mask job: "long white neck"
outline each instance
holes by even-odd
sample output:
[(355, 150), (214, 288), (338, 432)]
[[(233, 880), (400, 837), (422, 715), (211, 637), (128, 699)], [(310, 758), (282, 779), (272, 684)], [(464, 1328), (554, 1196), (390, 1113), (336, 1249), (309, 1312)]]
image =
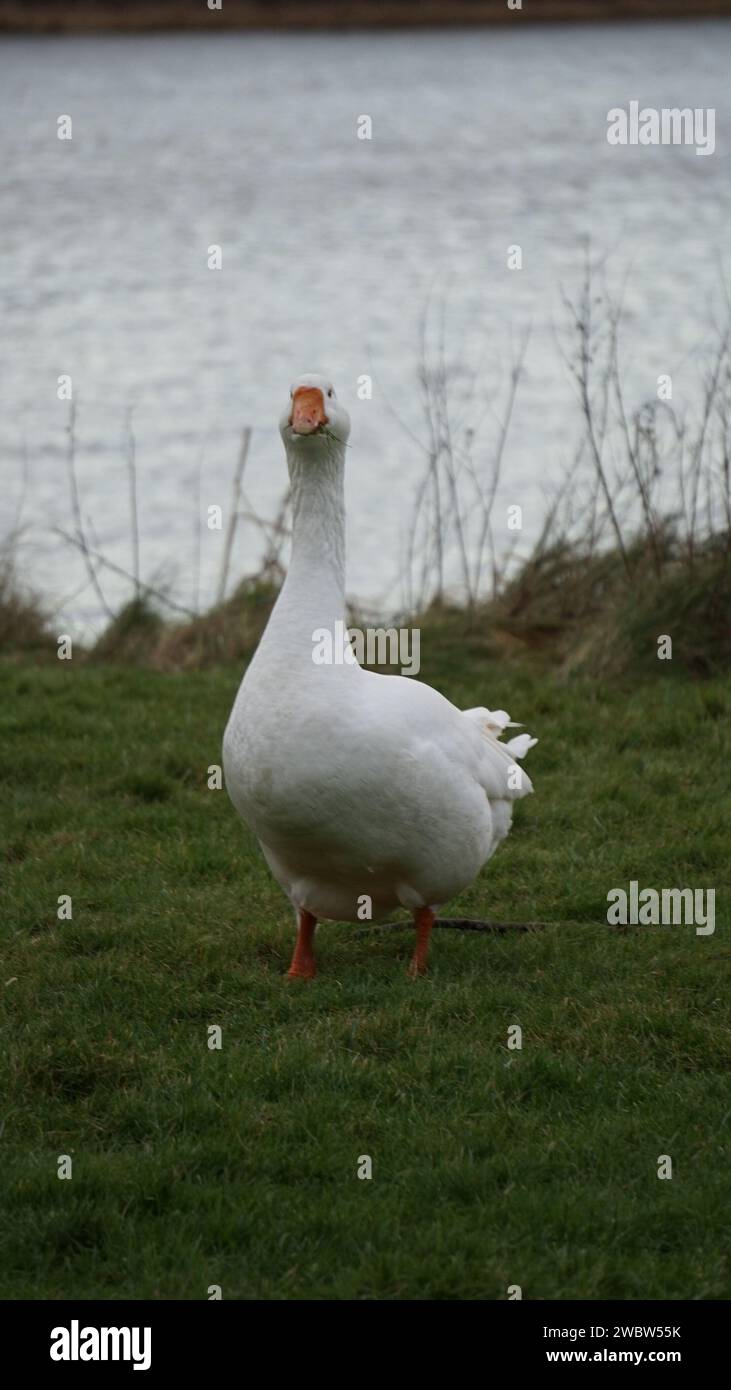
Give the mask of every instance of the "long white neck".
[(302, 655), (312, 663), (313, 632), (322, 627), (334, 633), (336, 622), (343, 622), (345, 609), (345, 547), (344, 446), (336, 440), (328, 440), (325, 449), (320, 442), (311, 450), (286, 444), (293, 499), (293, 529), (291, 558), (288, 573), (269, 622), (263, 641), (271, 651), (274, 644), (281, 655), (290, 660)]

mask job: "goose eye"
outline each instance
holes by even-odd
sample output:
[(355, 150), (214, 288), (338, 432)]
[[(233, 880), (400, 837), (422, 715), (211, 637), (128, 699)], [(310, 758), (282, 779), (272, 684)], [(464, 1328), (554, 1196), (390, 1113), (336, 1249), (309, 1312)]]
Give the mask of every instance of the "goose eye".
[(329, 388), (327, 393), (329, 398), (333, 398), (333, 389)]

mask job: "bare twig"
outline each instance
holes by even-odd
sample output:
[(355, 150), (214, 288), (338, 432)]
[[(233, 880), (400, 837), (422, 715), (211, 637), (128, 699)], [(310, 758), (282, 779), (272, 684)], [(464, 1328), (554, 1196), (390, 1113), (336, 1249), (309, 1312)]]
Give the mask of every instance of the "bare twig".
[(242, 478), (251, 440), (251, 427), (247, 426), (242, 431), (241, 442), (233, 482), (229, 516), (225, 539), (217, 596), (217, 604), (222, 604), (224, 600), (228, 579), (229, 568), (233, 544), (239, 512), (238, 512)]
[[(90, 559), (96, 559), (101, 566), (132, 582), (133, 576), (122, 567), (109, 560), (101, 554), (89, 548), (85, 542), (81, 542), (78, 538), (69, 534), (59, 527), (54, 527), (55, 534), (84, 552), (85, 556)], [(179, 612), (192, 619), (197, 616), (194, 610), (179, 604), (162, 591), (147, 583), (140, 582), (140, 589), (142, 594), (149, 595), (164, 603), (173, 610)], [(113, 614), (107, 610), (111, 619)]]
[(75, 463), (75, 448), (76, 444), (75, 433), (76, 407), (73, 399), (70, 404), (69, 421), (67, 428), (68, 438), (67, 461), (73, 517), (76, 530), (75, 544), (83, 554), (89, 578), (98, 600), (111, 621), (114, 615), (102, 591), (86, 540), (82, 519), (81, 509)]
[(496, 448), (492, 461), (490, 486), (483, 502), (483, 519), (476, 549), (474, 591), (476, 596), (479, 591), (480, 578), (485, 544), (489, 538), (492, 555), (492, 597), (496, 596), (498, 584), (498, 572), (492, 535), (491, 520), (496, 495), (500, 480), (504, 455), (518, 387), (522, 375), (529, 338), (527, 331), (521, 343), (517, 357), (511, 369), (510, 384), (507, 400)]
[(198, 457), (197, 465), (194, 476), (195, 494), (194, 538), (195, 573), (195, 584), (194, 597), (196, 613), (200, 613), (201, 579), (202, 528), (201, 509), (201, 483), (204, 453), (204, 448), (201, 448)]
[[(603, 399), (598, 417), (592, 395), (592, 370), (597, 344), (592, 318), (592, 286), (590, 261), (587, 253), (584, 281), (578, 306), (573, 305), (564, 294), (564, 303), (572, 317), (577, 337), (577, 360), (571, 369), (578, 391), (590, 454), (625, 571), (629, 576), (631, 569), (603, 459), (603, 446), (606, 424), (609, 376), (605, 373), (600, 383)], [(613, 338), (617, 328), (610, 322), (610, 337), (609, 358), (611, 362), (614, 353)]]
[(136, 442), (132, 427), (132, 407), (126, 413), (126, 456), (129, 486), (131, 536), (132, 540), (133, 574), (135, 590), (135, 599), (139, 602), (140, 594), (140, 568), (139, 523), (137, 497), (136, 458)]

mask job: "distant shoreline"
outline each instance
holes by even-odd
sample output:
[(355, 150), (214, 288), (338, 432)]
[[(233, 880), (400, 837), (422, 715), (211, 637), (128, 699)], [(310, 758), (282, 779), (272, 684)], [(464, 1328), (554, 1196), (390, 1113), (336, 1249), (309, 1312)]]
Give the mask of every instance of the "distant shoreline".
[(354, 29), (545, 24), (565, 22), (615, 22), (722, 17), (731, 17), (731, 0), (523, 0), (523, 10), (508, 9), (507, 0), (343, 0), (313, 0), (310, 4), (295, 0), (223, 0), (222, 10), (209, 10), (205, 0), (131, 0), (118, 3), (69, 0), (64, 5), (47, 0), (0, 0), (0, 33), (127, 32), (172, 30), (261, 29)]

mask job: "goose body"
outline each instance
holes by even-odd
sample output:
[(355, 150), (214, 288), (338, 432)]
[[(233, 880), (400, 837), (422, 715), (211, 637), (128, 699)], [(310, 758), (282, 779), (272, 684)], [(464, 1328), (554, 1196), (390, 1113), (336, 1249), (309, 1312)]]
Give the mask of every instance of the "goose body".
[(314, 975), (311, 943), (317, 918), (355, 922), (378, 917), (401, 906), (414, 912), (417, 926), (416, 974), (423, 968), (433, 910), (470, 884), (510, 829), (513, 801), (533, 790), (529, 778), (515, 763), (535, 741), (524, 734), (503, 744), (498, 737), (510, 721), (505, 711), (459, 710), (434, 689), (414, 679), (366, 672), (348, 652), (343, 663), (319, 664), (312, 658), (316, 634), (344, 620), (344, 449), (350, 422), (327, 379), (309, 375), (296, 382), (280, 426), (287, 454), (293, 493), (293, 545), (288, 574), (259, 646), (243, 678), (225, 731), (223, 755), (226, 786), (235, 808), (259, 840), (272, 873), (290, 898), (300, 923), (291, 975)]

